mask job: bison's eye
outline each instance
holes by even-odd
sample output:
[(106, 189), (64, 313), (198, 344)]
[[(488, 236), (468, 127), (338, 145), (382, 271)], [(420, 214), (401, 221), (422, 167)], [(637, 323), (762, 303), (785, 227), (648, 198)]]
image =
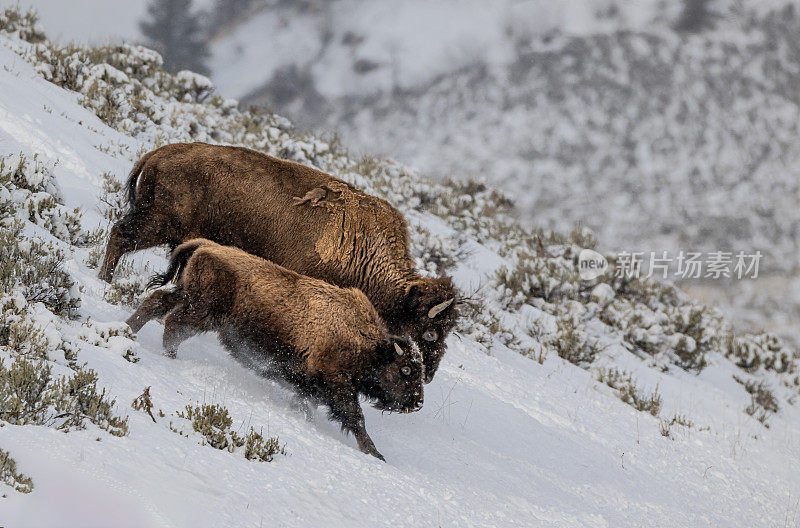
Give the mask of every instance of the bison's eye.
[(401, 373), (406, 376), (410, 376), (411, 372), (411, 368), (407, 366), (401, 368)]
[(425, 341), (432, 342), (437, 340), (438, 338), (438, 334), (435, 330), (431, 329), (429, 329), (424, 332), (422, 337)]

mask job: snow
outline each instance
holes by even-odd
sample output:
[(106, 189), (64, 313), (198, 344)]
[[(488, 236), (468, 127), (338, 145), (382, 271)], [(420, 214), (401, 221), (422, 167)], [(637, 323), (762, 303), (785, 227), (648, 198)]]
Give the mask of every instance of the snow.
[[(317, 28), (312, 21), (301, 19), (280, 20), (268, 15), (257, 15), (246, 21), (242, 32), (220, 40), (216, 46), (217, 51), (211, 61), (212, 66), (215, 70), (215, 81), (221, 92), (228, 96), (237, 96), (243, 93), (248, 93), (268, 82), (280, 65), (287, 63), (304, 63), (310, 61), (318, 51), (321, 43)], [(224, 64), (243, 63), (248, 65), (248, 74), (244, 76), (241, 70), (222, 70)], [(236, 86), (237, 90), (231, 90), (231, 86)], [(304, 38), (297, 37), (305, 34)]]
[[(97, 371), (102, 384), (117, 401), (117, 412), (129, 415), (130, 435), (117, 438), (95, 428), (64, 434), (43, 426), (0, 426), (0, 443), (35, 482), (32, 494), (8, 493), (0, 502), (0, 523), (9, 528), (36, 526), (547, 526), (797, 526), (800, 479), (795, 462), (800, 456), (800, 411), (785, 401), (768, 429), (742, 412), (750, 398), (730, 376), (741, 371), (719, 355), (697, 376), (678, 369), (665, 373), (636, 357), (603, 329), (608, 346), (600, 362), (630, 371), (645, 389), (659, 388), (664, 400), (662, 418), (685, 413), (699, 428), (673, 427), (673, 439), (661, 435), (659, 418), (634, 410), (586, 371), (549, 353), (541, 363), (500, 345), (487, 348), (466, 336), (451, 335), (441, 369), (426, 390), (424, 409), (410, 415), (384, 414), (365, 406), (367, 428), (387, 463), (365, 455), (318, 409), (311, 423), (291, 407), (291, 393), (232, 360), (212, 334), (196, 337), (182, 345), (177, 360), (162, 356), (160, 323), (150, 322), (132, 343), (140, 362), (128, 363), (114, 335), (131, 310), (105, 302), (103, 295), (107, 287), (85, 263), (88, 249), (72, 247), (66, 266), (83, 291), (78, 321), (52, 320), (59, 333), (79, 344), (78, 359)], [(106, 126), (71, 93), (47, 82), (12, 50), (20, 44), (0, 33), (0, 155), (35, 152), (51, 163), (67, 207), (81, 207), (86, 229), (104, 224), (97, 207), (102, 172), (124, 178), (137, 152), (162, 139), (153, 131), (133, 137)], [(202, 445), (187, 421), (171, 415), (191, 402), (224, 403), (241, 432), (252, 426), (279, 437), (289, 453), (270, 463), (253, 463), (242, 456)], [(468, 292), (511, 262), (478, 240), (470, 240), (453, 277)], [(415, 212), (408, 217), (437, 237), (455, 236), (454, 229), (428, 213)], [(154, 405), (167, 415), (155, 422), (128, 404), (149, 385)], [(159, 251), (139, 253), (133, 265), (162, 269), (164, 261)], [(509, 317), (516, 324), (542, 311), (528, 306)], [(294, 145), (298, 151), (319, 152), (312, 138)], [(574, 305), (588, 318), (592, 306)], [(189, 435), (171, 432), (170, 421)], [(30, 228), (40, 237), (50, 236), (45, 230)], [(652, 326), (645, 313), (640, 326)]]
[[(247, 96), (263, 86), (287, 67), (309, 68), (316, 90), (325, 97), (333, 98), (380, 93), (396, 88), (412, 89), (474, 63), (505, 64), (514, 59), (514, 37), (543, 34), (555, 30), (578, 35), (607, 30), (610, 26), (597, 19), (597, 11), (612, 4), (607, 0), (585, 0), (555, 3), (539, 0), (505, 0), (490, 2), (482, 0), (441, 0), (437, 2), (406, 0), (400, 9), (392, 0), (341, 0), (311, 10), (297, 9), (293, 6), (269, 6), (212, 41), (213, 56), (210, 65), (215, 81), (223, 93), (237, 97)], [(651, 19), (656, 0), (642, 0), (625, 9), (623, 26), (643, 25)], [(358, 62), (378, 67), (372, 71), (358, 72)]]
[(614, 295), (613, 289), (609, 285), (605, 283), (601, 283), (594, 287), (591, 292), (590, 299), (595, 302), (602, 306), (606, 305), (613, 299)]

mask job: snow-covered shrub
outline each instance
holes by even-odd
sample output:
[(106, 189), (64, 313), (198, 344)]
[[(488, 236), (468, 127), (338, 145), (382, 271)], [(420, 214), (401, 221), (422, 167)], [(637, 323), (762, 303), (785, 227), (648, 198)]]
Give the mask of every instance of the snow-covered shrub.
[[(0, 448), (0, 482), (4, 483), (21, 493), (29, 493), (33, 490), (34, 486), (32, 479), (26, 476), (18, 471), (16, 461), (11, 457), (9, 452)], [(5, 497), (4, 493), (1, 497)]]
[(653, 416), (657, 416), (661, 410), (662, 402), (662, 398), (658, 391), (658, 387), (652, 392), (648, 394), (640, 390), (637, 386), (630, 373), (614, 368), (603, 368), (596, 372), (597, 380), (616, 390), (620, 399), (633, 407), (638, 411), (647, 412)]
[(44, 41), (46, 37), (44, 33), (44, 29), (38, 21), (38, 16), (35, 11), (29, 10), (24, 12), (18, 7), (8, 7), (0, 12), (0, 30), (8, 33), (17, 34), (19, 38), (31, 43), (36, 43)]
[(109, 230), (100, 227), (87, 234), (87, 240), (88, 254), (84, 261), (87, 266), (92, 269), (98, 269), (101, 264), (105, 254), (105, 249), (108, 238), (108, 234)]
[(176, 99), (186, 102), (190, 102), (194, 101), (202, 103), (214, 90), (213, 84), (208, 77), (186, 70), (177, 73), (174, 78), (175, 94)]
[(90, 248), (85, 262), (87, 266), (93, 269), (99, 268), (105, 253), (105, 249), (110, 231), (110, 227), (122, 218), (128, 208), (123, 185), (112, 173), (103, 173), (101, 177), (102, 181), (102, 190), (99, 200), (99, 211), (107, 222), (106, 226), (100, 226), (86, 234), (86, 246)]
[(702, 370), (707, 364), (706, 356), (709, 352), (722, 350), (722, 335), (719, 330), (723, 327), (720, 314), (716, 311), (703, 306), (689, 306), (677, 307), (673, 311), (674, 315), (670, 321), (674, 325), (673, 333), (679, 337), (675, 342), (674, 351), (677, 357), (677, 364), (687, 370)]
[(778, 401), (769, 385), (763, 380), (759, 381), (753, 380), (746, 380), (738, 376), (734, 376), (734, 379), (743, 386), (745, 390), (751, 397), (751, 402), (745, 409), (745, 413), (755, 418), (769, 429), (768, 419), (773, 415), (779, 411)]
[(278, 437), (264, 438), (261, 432), (257, 432), (251, 427), (249, 432), (243, 437), (231, 429), (232, 421), (228, 411), (224, 406), (217, 404), (204, 404), (199, 406), (186, 405), (185, 410), (176, 412), (178, 417), (191, 421), (192, 429), (203, 436), (202, 445), (207, 444), (217, 449), (233, 452), (238, 448), (245, 447), (244, 455), (249, 460), (256, 460), (264, 462), (271, 462), (276, 454), (285, 454), (285, 449), (279, 445)]
[(31, 159), (23, 155), (15, 156), (0, 157), (0, 212), (4, 212), (8, 218), (15, 217), (21, 220), (27, 220), (46, 229), (56, 237), (71, 244), (82, 244), (87, 240), (81, 226), (81, 214), (78, 209), (70, 210), (64, 206), (60, 191), (53, 173), (53, 166), (43, 162), (35, 154)]
[(123, 322), (107, 322), (103, 323), (87, 319), (78, 335), (78, 338), (95, 346), (107, 349), (113, 353), (122, 357), (131, 363), (135, 363), (139, 361), (138, 357), (135, 353), (135, 345), (134, 341), (135, 337), (128, 325)]
[(203, 404), (199, 406), (187, 404), (184, 411), (178, 411), (176, 416), (190, 421), (193, 429), (204, 437), (202, 445), (208, 444), (217, 449), (226, 449), (231, 452), (240, 445), (234, 437), (235, 433), (230, 430), (232, 420), (227, 409), (221, 405), (215, 404)]
[(249, 431), (245, 436), (245, 450), (244, 455), (246, 459), (264, 462), (269, 462), (273, 461), (275, 455), (279, 454), (286, 455), (285, 446), (280, 446), (278, 437), (263, 437), (263, 429), (257, 432), (252, 426)]
[(458, 244), (451, 239), (433, 235), (430, 231), (422, 227), (411, 229), (412, 246), (417, 265), (421, 272), (426, 272), (432, 276), (437, 276), (446, 272), (456, 264), (461, 255), (458, 252)]
[[(557, 301), (577, 298), (580, 292), (577, 268), (565, 265), (561, 260), (565, 255), (549, 254), (544, 257), (540, 257), (523, 250), (517, 253), (516, 265), (510, 269), (504, 267), (497, 271), (497, 283), (504, 291), (504, 295), (510, 309), (522, 303), (534, 304), (534, 299), (538, 298), (550, 303)], [(552, 246), (548, 249), (561, 250), (560, 246)]]
[(131, 262), (123, 258), (120, 262), (116, 269), (113, 279), (105, 293), (104, 297), (107, 302), (114, 304), (132, 306), (136, 306), (142, 298), (147, 289), (149, 280), (149, 266), (145, 265), (143, 269), (136, 269)]
[(554, 336), (549, 337), (549, 343), (553, 346), (560, 357), (576, 365), (582, 366), (586, 366), (592, 363), (596, 357), (597, 351), (596, 344), (592, 343), (590, 337), (586, 331), (580, 328), (575, 319), (567, 314), (557, 319), (557, 330)]
[(91, 60), (95, 63), (105, 63), (122, 72), (126, 75), (142, 82), (156, 77), (162, 73), (163, 59), (159, 53), (143, 46), (124, 44), (120, 45), (92, 48), (88, 50)]
[(1, 311), (0, 316), (0, 347), (33, 360), (48, 360), (48, 352), (51, 348), (45, 335), (37, 323), (32, 321), (24, 307), (20, 307), (14, 298), (6, 297), (0, 304)]
[(58, 327), (58, 317), (47, 309), (44, 304), (29, 304), (19, 291), (0, 295), (0, 352), (6, 352), (15, 357), (22, 356), (31, 361), (49, 360), (61, 363), (74, 370), (78, 369), (76, 349), (73, 342), (63, 337)]
[(738, 336), (731, 335), (727, 340), (726, 355), (736, 362), (737, 366), (749, 372), (754, 372), (761, 368), (781, 374), (785, 373), (792, 374), (797, 372), (797, 358), (793, 356), (790, 350), (785, 347), (781, 339), (770, 333), (756, 334), (758, 335), (749, 334)]
[(7, 368), (4, 360), (0, 357), (0, 419), (15, 425), (35, 424), (48, 426), (65, 432), (78, 429), (84, 429), (87, 420), (115, 436), (123, 436), (128, 433), (127, 418), (120, 418), (114, 414), (113, 409), (116, 402), (106, 396), (105, 389), (98, 393), (96, 372), (90, 369), (80, 369), (68, 376), (62, 376), (54, 379), (51, 366), (45, 361), (32, 362), (21, 356), (16, 356)]
[(0, 172), (7, 171), (10, 181), (16, 188), (28, 190), (32, 193), (47, 193), (54, 199), (61, 200), (61, 193), (57, 183), (52, 173), (54, 166), (46, 163), (39, 159), (38, 154), (29, 159), (26, 155), (18, 155), (0, 159)]
[(0, 289), (4, 295), (18, 289), (29, 303), (42, 302), (57, 315), (70, 316), (80, 305), (80, 293), (69, 275), (63, 268), (64, 253), (53, 245), (34, 238), (29, 238), (22, 235), (21, 224), (16, 223), (9, 225), (0, 225)]
[(115, 223), (121, 219), (125, 213), (128, 206), (125, 195), (125, 191), (122, 182), (116, 178), (113, 174), (106, 172), (101, 175), (102, 183), (102, 193), (100, 197), (100, 210), (105, 220), (111, 225)]
[(484, 181), (479, 181), (469, 178), (448, 180), (444, 185), (446, 192), (440, 193), (430, 208), (431, 212), (442, 217), (467, 215), (477, 221), (481, 218), (496, 218), (502, 214), (508, 214), (512, 211), (514, 204), (510, 196), (499, 188), (487, 185)]

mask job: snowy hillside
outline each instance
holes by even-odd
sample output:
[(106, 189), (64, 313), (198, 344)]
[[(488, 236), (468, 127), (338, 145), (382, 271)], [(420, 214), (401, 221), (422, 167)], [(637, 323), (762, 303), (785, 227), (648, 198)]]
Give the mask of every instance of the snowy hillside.
[(748, 249), (765, 251), (765, 264), (772, 270), (797, 270), (797, 205), (800, 195), (797, 182), (800, 153), (796, 140), (800, 104), (796, 92), (798, 66), (795, 53), (800, 15), (780, 13), (752, 24), (752, 30), (733, 35), (726, 32), (682, 39), (670, 32), (650, 33), (623, 32), (612, 35), (555, 38), (546, 48), (535, 41), (525, 42), (514, 63), (504, 68), (479, 63), (410, 90), (385, 94), (370, 101), (350, 100), (330, 117), (326, 126), (337, 126), (344, 140), (394, 153), (419, 167), (446, 176), (480, 175), (513, 193), (522, 218), (560, 230), (581, 220), (614, 250)]
[[(676, 14), (644, 2), (606, 14), (610, 3), (570, 3), (570, 13), (513, 1), (501, 8), (485, 3), (458, 10), (438, 4), (439, 13), (408, 5), (398, 13), (388, 4), (373, 2), (353, 18), (346, 4), (333, 2), (332, 13), (282, 14), (278, 8), (266, 9), (214, 42), (213, 77), (224, 93), (289, 111), (309, 126), (336, 131), (350, 146), (395, 157), (438, 177), (482, 177), (512, 193), (522, 219), (544, 227), (568, 230), (580, 220), (596, 232), (606, 247), (616, 250), (759, 249), (767, 254), (765, 262), (774, 272), (798, 269), (796, 233), (798, 192), (796, 167), (800, 154), (795, 139), (798, 113), (796, 37), (800, 16), (795, 10), (767, 11), (781, 2), (715, 2), (720, 15), (716, 29), (696, 36), (676, 34), (665, 22)], [(403, 40), (397, 35), (412, 29), (416, 38)], [(439, 27), (453, 28), (442, 37)]]
[(619, 251), (762, 251), (762, 275), (769, 275), (754, 288), (740, 282), (699, 285), (745, 329), (771, 329), (800, 345), (800, 296), (798, 224), (800, 150), (796, 141), (800, 101), (797, 96), (800, 16), (794, 3), (783, 1), (711, 1), (714, 27), (696, 35), (673, 30), (680, 2), (598, 2), (478, 2), (462, 10), (445, 4), (407, 2), (400, 10), (384, 2), (332, 2), (317, 10), (270, 6), (224, 32), (213, 41), (212, 77), (229, 95), (285, 112), (308, 128), (331, 131), (356, 151), (391, 156), (437, 179), (479, 178), (505, 189), (514, 199), (518, 218), (529, 225), (567, 231), (580, 221), (596, 233), (604, 249)]
[[(720, 314), (667, 285), (606, 275), (588, 282), (578, 279), (577, 254), (597, 243), (586, 229), (565, 235), (526, 229), (513, 222), (505, 195), (475, 182), (434, 185), (395, 161), (350, 158), (343, 145), (298, 132), (282, 117), (238, 111), (236, 102), (213, 95), (208, 80), (190, 73), (166, 74), (156, 53), (132, 46), (86, 49), (55, 46), (13, 10), (0, 15), (0, 306), (0, 525), (5, 527), (58, 526), (800, 526), (800, 412), (796, 406), (800, 377), (797, 355), (772, 335), (737, 335)], [(394, 203), (409, 219), (417, 263), (431, 273), (446, 269), (470, 301), (434, 381), (425, 387), (425, 407), (410, 415), (384, 414), (365, 407), (367, 429), (388, 462), (363, 455), (318, 408), (311, 422), (291, 406), (291, 393), (232, 360), (212, 335), (199, 336), (182, 345), (177, 360), (161, 355), (161, 324), (152, 322), (134, 337), (124, 324), (150, 273), (165, 266), (164, 249), (135, 254), (110, 286), (95, 278), (109, 223), (120, 213), (120, 185), (138, 155), (164, 143), (193, 140), (239, 144), (322, 168)]]

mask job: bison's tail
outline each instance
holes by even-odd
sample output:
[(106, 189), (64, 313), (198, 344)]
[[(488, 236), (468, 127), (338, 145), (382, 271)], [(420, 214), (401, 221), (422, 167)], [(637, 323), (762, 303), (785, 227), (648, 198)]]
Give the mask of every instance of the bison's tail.
[(164, 286), (171, 281), (179, 279), (188, 261), (195, 251), (207, 241), (203, 239), (192, 239), (176, 247), (171, 253), (169, 266), (165, 272), (154, 275), (148, 283), (148, 287), (153, 288)]

